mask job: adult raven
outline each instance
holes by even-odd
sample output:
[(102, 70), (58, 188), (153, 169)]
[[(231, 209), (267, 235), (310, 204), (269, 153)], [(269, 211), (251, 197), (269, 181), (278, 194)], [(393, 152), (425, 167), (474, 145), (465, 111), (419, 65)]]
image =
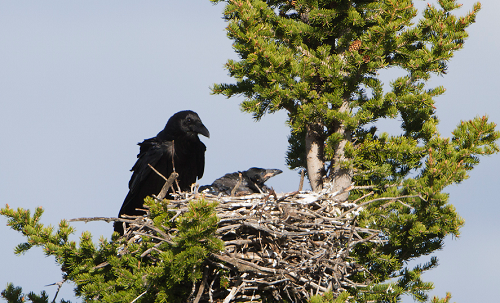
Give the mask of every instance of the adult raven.
[[(271, 190), (264, 183), (270, 178), (278, 174), (282, 173), (282, 170), (276, 169), (266, 169), (253, 167), (245, 171), (241, 171), (227, 174), (216, 180), (210, 185), (200, 187), (200, 191), (208, 189), (208, 193), (217, 194), (222, 193), (230, 196), (234, 188), (238, 185), (234, 192), (235, 195), (244, 195), (256, 193), (267, 193)], [(240, 179), (240, 173), (241, 175), (241, 182)]]
[[(129, 182), (129, 191), (123, 203), (118, 215), (139, 215), (144, 213), (135, 209), (143, 207), (144, 198), (153, 194), (158, 194), (165, 183), (164, 179), (151, 169), (150, 165), (163, 175), (168, 178), (173, 171), (179, 174), (177, 180), (181, 190), (188, 190), (193, 183), (203, 176), (205, 160), (204, 156), (206, 149), (205, 145), (199, 140), (198, 133), (209, 138), (209, 131), (203, 124), (197, 113), (188, 110), (175, 113), (168, 121), (164, 129), (158, 133), (156, 137), (144, 140), (142, 143), (138, 143), (140, 150), (137, 161), (131, 170), (133, 174)], [(114, 225), (114, 230), (123, 235), (123, 223), (117, 221)]]

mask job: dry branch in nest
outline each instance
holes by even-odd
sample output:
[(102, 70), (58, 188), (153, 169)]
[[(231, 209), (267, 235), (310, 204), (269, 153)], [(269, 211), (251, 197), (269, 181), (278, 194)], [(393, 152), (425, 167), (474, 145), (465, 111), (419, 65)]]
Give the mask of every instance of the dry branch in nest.
[(355, 226), (357, 204), (334, 202), (334, 196), (325, 192), (318, 194), (307, 192), (296, 192), (279, 195), (272, 193), (267, 195), (259, 194), (241, 197), (221, 197), (216, 200), (220, 203), (217, 210), (220, 221), (217, 233), (225, 243), (225, 250), (213, 256), (212, 264), (219, 267), (228, 266), (231, 270), (232, 283), (231, 292), (224, 298), (240, 302), (244, 301), (259, 300), (264, 296), (277, 302), (288, 301), (297, 302), (304, 301), (312, 295), (331, 291), (338, 295), (347, 288), (361, 286), (348, 278), (358, 272), (367, 271), (363, 267), (354, 263), (348, 255), (354, 245), (367, 241), (379, 243), (383, 242), (379, 237), (380, 231)]
[[(355, 245), (363, 242), (384, 243), (379, 230), (360, 227), (356, 223), (356, 217), (363, 206), (377, 199), (361, 203), (336, 201), (335, 197), (341, 193), (332, 193), (327, 186), (321, 193), (299, 191), (283, 194), (277, 194), (273, 191), (269, 194), (256, 194), (238, 197), (218, 196), (201, 193), (205, 200), (217, 202), (217, 214), (220, 220), (216, 234), (225, 242), (225, 249), (206, 260), (203, 278), (194, 285), (189, 302), (255, 302), (265, 298), (278, 302), (304, 302), (313, 295), (330, 291), (337, 295), (349, 288), (366, 286), (353, 281), (349, 278), (357, 273), (364, 272), (366, 277), (370, 277), (370, 273), (363, 266), (356, 264), (349, 254)], [(164, 232), (154, 226), (148, 216), (113, 219), (129, 223), (124, 235), (130, 242), (143, 236), (148, 236), (158, 241), (172, 243), (172, 237), (177, 233), (175, 229)], [(169, 200), (168, 208), (177, 213), (172, 220), (188, 210), (188, 205), (191, 200), (200, 198), (200, 194), (193, 192), (176, 194), (176, 200)], [(395, 202), (398, 198), (381, 198)], [(221, 275), (225, 275), (225, 283), (221, 283)]]

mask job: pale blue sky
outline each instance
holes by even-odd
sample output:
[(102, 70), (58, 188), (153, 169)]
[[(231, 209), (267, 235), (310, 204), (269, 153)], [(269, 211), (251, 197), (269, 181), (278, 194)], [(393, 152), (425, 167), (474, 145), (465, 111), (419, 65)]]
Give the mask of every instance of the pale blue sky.
[[(56, 225), (64, 218), (116, 215), (126, 194), (131, 168), (138, 152), (137, 143), (158, 133), (172, 114), (185, 108), (197, 111), (211, 134), (211, 139), (201, 138), (207, 146), (205, 175), (199, 182), (206, 185), (226, 173), (256, 166), (281, 169), (285, 172), (268, 182), (279, 192), (294, 191), (300, 182), (297, 173), (285, 167), (288, 129), (285, 124), (285, 112), (267, 116), (255, 123), (250, 115), (239, 112), (239, 100), (210, 95), (209, 87), (216, 82), (232, 82), (223, 67), (228, 58), (236, 58), (224, 30), (225, 25), (221, 17), (223, 5), (213, 6), (208, 0), (184, 1), (13, 1), (0, 1), (0, 204), (33, 209), (40, 205), (45, 208), (42, 223)], [(437, 285), (433, 293), (442, 297), (450, 290), (455, 302), (496, 301), (500, 262), (497, 257), (500, 240), (497, 218), (500, 210), (496, 193), (500, 155), (482, 159), (469, 180), (448, 189), (452, 202), (467, 222), (459, 239), (447, 239), (444, 250), (436, 253), (442, 265), (423, 277)], [(448, 75), (434, 79), (432, 84), (446, 86), (447, 92), (436, 100), (441, 134), (447, 137), (461, 120), (488, 113), (491, 121), (500, 122), (500, 108), (497, 95), (498, 52), (500, 48), (497, 16), (500, 6), (498, 0), (486, 0), (475, 24), (470, 27), (470, 37), (450, 63)], [(41, 249), (34, 249), (23, 256), (14, 256), (13, 249), (24, 238), (5, 226), (6, 218), (0, 217), (1, 255), (0, 289), (10, 281), (28, 291), (46, 290), (52, 297), (56, 289), (45, 285), (60, 281), (60, 272), (53, 259), (44, 257)], [(101, 234), (108, 238), (113, 227), (106, 223), (75, 223), (78, 237), (84, 229), (91, 231), (97, 239)], [(65, 284), (58, 298), (72, 299), (72, 285)], [(470, 9), (475, 1), (463, 0), (465, 11)]]

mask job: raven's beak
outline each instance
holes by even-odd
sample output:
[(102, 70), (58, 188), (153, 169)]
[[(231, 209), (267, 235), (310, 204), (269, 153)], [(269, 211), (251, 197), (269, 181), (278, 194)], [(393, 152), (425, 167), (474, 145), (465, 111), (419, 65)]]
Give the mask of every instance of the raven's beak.
[(210, 134), (207, 128), (202, 124), (201, 125), (197, 125), (197, 127), (196, 132), (208, 138), (210, 137)]
[(267, 180), (272, 177), (281, 173), (282, 173), (282, 170), (278, 169), (266, 169), (266, 172), (263, 178), (265, 180)]

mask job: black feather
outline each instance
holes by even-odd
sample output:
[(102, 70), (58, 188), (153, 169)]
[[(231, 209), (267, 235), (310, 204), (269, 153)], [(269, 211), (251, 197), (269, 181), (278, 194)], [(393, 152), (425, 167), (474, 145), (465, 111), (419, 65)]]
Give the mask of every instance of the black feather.
[[(278, 174), (282, 173), (282, 171), (278, 169), (266, 169), (253, 167), (245, 171), (241, 171), (227, 174), (216, 180), (210, 185), (200, 187), (200, 191), (209, 190), (207, 192), (218, 195), (220, 192), (229, 196), (237, 184), (238, 186), (235, 191), (235, 195), (244, 195), (256, 193), (268, 193), (271, 189), (264, 184), (268, 179)], [(240, 177), (241, 172), (241, 181), (239, 185), (238, 184)]]
[[(133, 173), (129, 183), (129, 191), (123, 203), (118, 215), (139, 215), (144, 213), (135, 209), (143, 207), (144, 198), (153, 194), (158, 194), (166, 181), (150, 168), (148, 164), (152, 166), (164, 176), (168, 178), (174, 170), (179, 174), (178, 181), (181, 191), (189, 190), (191, 185), (204, 175), (205, 156), (206, 146), (199, 140), (198, 133), (209, 138), (209, 131), (203, 124), (197, 113), (190, 111), (182, 111), (173, 115), (168, 121), (164, 129), (158, 133), (156, 137), (148, 139), (138, 144), (140, 148), (137, 161), (132, 169)], [(120, 221), (113, 226), (116, 232), (123, 234), (123, 225)]]

